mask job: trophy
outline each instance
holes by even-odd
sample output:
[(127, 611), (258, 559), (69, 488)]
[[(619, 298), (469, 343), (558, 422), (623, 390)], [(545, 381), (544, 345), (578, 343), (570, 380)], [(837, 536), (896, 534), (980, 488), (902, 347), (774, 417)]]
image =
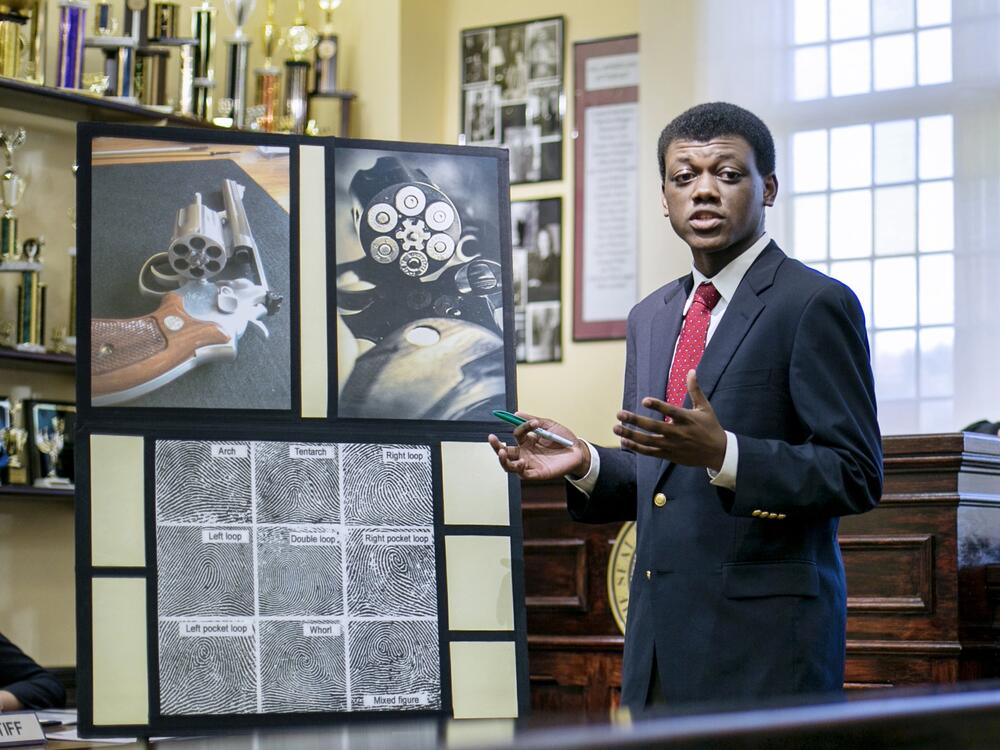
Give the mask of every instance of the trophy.
[(0, 5), (0, 76), (23, 79), (40, 84), (44, 83), (44, 22), (47, 6), (45, 0), (4, 0)]
[[(27, 484), (27, 469), (24, 452), (27, 441), (27, 433), (22, 427), (14, 427), (12, 423), (8, 426), (1, 429), (3, 447), (7, 457), (7, 484)], [(20, 405), (15, 405), (14, 410), (18, 409)]]
[(98, 0), (95, 5), (94, 26), (94, 33), (98, 36), (115, 36), (118, 32), (119, 25), (117, 20), (114, 15), (111, 3), (107, 0)]
[(226, 13), (236, 28), (233, 36), (226, 40), (228, 47), (228, 78), (226, 84), (226, 98), (219, 103), (223, 116), (229, 118), (233, 127), (242, 128), (246, 125), (246, 95), (250, 40), (246, 35), (243, 27), (254, 7), (256, 0), (225, 0)]
[(293, 25), (286, 29), (283, 42), (289, 49), (291, 57), (285, 62), (285, 84), (283, 102), (283, 128), (293, 133), (300, 134), (305, 133), (308, 115), (308, 79), (310, 64), (305, 58), (318, 42), (318, 32), (306, 24), (304, 17), (304, 0), (298, 0), (297, 14)]
[(214, 58), (216, 41), (215, 28), (216, 9), (211, 5), (209, 0), (203, 0), (202, 4), (191, 11), (192, 35), (196, 40), (196, 44), (192, 51), (193, 63), (190, 97), (181, 97), (180, 113), (189, 114), (203, 120), (210, 120), (212, 115), (212, 91), (215, 85), (214, 76)]
[(45, 477), (36, 478), (34, 482), (35, 487), (66, 488), (72, 486), (70, 480), (59, 475), (59, 459), (65, 445), (66, 429), (65, 420), (57, 416), (51, 419), (49, 426), (43, 429), (39, 429), (35, 435), (35, 445), (41, 453), (47, 457), (48, 471)]
[(14, 151), (24, 143), (27, 134), (23, 127), (12, 130), (0, 129), (0, 147), (3, 151), (6, 167), (0, 179), (0, 196), (5, 210), (0, 218), (0, 263), (20, 259), (20, 249), (17, 235), (18, 221), (14, 211), (23, 196), (26, 185), (26, 179), (14, 171), (12, 161)]
[(341, 0), (319, 0), (319, 5), (324, 14), (324, 24), (320, 31), (315, 53), (314, 70), (314, 82), (313, 95), (327, 95), (334, 94), (337, 90), (337, 65), (338, 37), (333, 32), (332, 16), (334, 10), (341, 4)]
[(273, 65), (273, 57), (278, 40), (274, 22), (275, 0), (268, 0), (266, 21), (262, 29), (264, 60), (263, 66), (255, 70), (255, 88), (254, 115), (251, 119), (257, 129), (270, 132), (275, 129), (276, 111), (278, 106), (280, 70)]
[(77, 89), (81, 87), (85, 19), (88, 3), (84, 0), (60, 0), (59, 7), (58, 48), (55, 86), (59, 87)]
[[(44, 353), (45, 349), (43, 342), (45, 301), (47, 289), (45, 284), (40, 281), (39, 270), (28, 270), (21, 273), (22, 280), (18, 290), (17, 325), (15, 335), (15, 348), (20, 351)], [(24, 244), (23, 255), (31, 265), (41, 263), (40, 254), (44, 239), (27, 239)]]
[[(136, 52), (138, 48), (145, 46), (148, 38), (145, 27), (146, 7), (146, 0), (126, 0), (127, 13), (124, 36), (113, 36), (100, 30), (97, 36), (87, 38), (84, 43), (85, 47), (100, 48), (104, 56), (103, 80), (107, 81), (106, 87), (102, 86), (105, 96), (118, 99), (133, 104), (137, 104), (136, 89)], [(101, 28), (110, 30), (114, 25)], [(93, 83), (88, 83), (89, 88), (93, 88)]]

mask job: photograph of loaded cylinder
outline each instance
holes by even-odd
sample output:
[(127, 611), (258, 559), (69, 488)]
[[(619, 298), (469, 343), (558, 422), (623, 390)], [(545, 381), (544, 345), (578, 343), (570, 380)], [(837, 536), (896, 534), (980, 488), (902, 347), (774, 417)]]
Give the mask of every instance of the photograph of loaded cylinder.
[(509, 258), (509, 232), (500, 236), (501, 200), (507, 211), (506, 196), (499, 191), (499, 158), (466, 154), (379, 150), (341, 146), (337, 150), (335, 164), (339, 416), (393, 419), (467, 420), (487, 419), (507, 402), (507, 376), (505, 372), (503, 258)]
[(91, 194), (90, 251), (81, 255), (90, 261), (90, 389), (92, 406), (187, 408), (287, 409), (291, 408), (290, 327), (289, 150), (283, 147), (97, 137), (92, 141), (90, 185), (81, 187)]

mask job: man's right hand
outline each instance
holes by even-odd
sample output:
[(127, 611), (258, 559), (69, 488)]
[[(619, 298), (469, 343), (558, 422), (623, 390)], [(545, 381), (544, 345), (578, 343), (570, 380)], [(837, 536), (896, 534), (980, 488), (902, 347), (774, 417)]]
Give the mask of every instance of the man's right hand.
[[(570, 476), (577, 478), (584, 476), (590, 468), (590, 452), (588, 446), (564, 426), (551, 420), (537, 417), (521, 412), (516, 414), (528, 421), (513, 430), (516, 445), (508, 445), (499, 440), (496, 435), (490, 434), (488, 440), (496, 453), (503, 470), (529, 480), (544, 480)], [(572, 440), (574, 446), (566, 448), (538, 435), (531, 430), (541, 428)]]

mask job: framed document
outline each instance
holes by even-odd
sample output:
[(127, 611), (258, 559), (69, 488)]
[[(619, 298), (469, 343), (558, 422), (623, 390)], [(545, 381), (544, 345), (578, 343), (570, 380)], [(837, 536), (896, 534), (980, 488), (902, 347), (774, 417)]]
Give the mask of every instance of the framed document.
[(575, 146), (575, 219), (573, 340), (589, 340), (625, 338), (627, 312), (638, 300), (638, 178), (639, 91), (638, 36), (632, 36), (574, 44), (576, 141)]

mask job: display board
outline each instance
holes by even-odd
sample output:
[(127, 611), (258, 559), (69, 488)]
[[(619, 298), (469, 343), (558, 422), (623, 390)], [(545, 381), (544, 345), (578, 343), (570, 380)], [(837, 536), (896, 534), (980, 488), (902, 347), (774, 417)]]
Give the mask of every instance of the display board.
[(79, 288), (80, 354), (76, 423), (78, 676), (81, 730), (93, 736), (186, 734), (216, 729), (349, 720), (356, 716), (426, 713), (468, 718), (515, 717), (528, 706), (519, 488), (499, 467), (484, 437), (496, 428), (490, 409), (515, 409), (509, 194), (505, 152), (496, 150), (83, 124), (78, 141)]

